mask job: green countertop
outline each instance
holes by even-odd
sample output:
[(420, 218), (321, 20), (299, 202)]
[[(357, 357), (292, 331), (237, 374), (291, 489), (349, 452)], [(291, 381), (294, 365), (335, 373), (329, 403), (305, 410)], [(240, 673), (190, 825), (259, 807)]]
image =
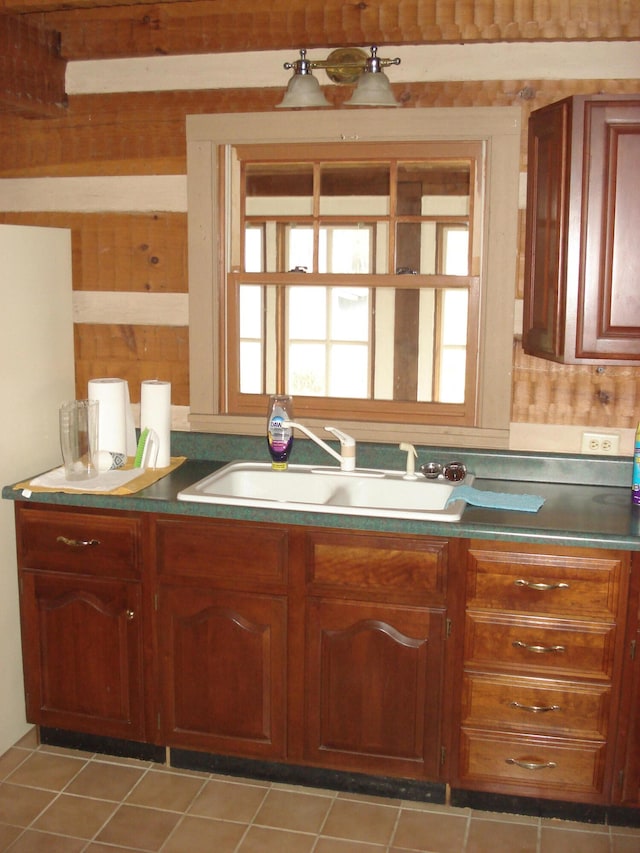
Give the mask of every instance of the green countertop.
[[(640, 508), (632, 505), (630, 488), (631, 460), (620, 457), (611, 458), (491, 451), (462, 451), (449, 448), (419, 448), (419, 464), (429, 459), (447, 460), (462, 459), (476, 475), (475, 487), (505, 492), (536, 494), (545, 498), (545, 503), (537, 513), (467, 507), (460, 522), (444, 523), (265, 509), (220, 506), (178, 501), (177, 492), (234, 459), (267, 460), (263, 441), (247, 438), (172, 434), (172, 454), (190, 456), (183, 465), (155, 484), (134, 495), (129, 496), (53, 493), (35, 493), (26, 500), (46, 504), (175, 514), (197, 517), (227, 518), (300, 525), (513, 541), (640, 550)], [(394, 445), (358, 445), (358, 467), (400, 468), (405, 458)], [(327, 457), (315, 455), (313, 446), (298, 450), (295, 461), (324, 465)], [(3, 498), (15, 500), (25, 499), (21, 492), (5, 485)]]

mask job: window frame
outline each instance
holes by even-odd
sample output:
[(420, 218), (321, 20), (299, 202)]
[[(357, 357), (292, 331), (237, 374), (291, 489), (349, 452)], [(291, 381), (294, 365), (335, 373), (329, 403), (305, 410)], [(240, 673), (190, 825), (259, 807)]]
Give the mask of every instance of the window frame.
[[(508, 447), (509, 434), (514, 310), (515, 303), (521, 110), (510, 107), (402, 109), (394, 113), (394, 122), (382, 122), (379, 109), (338, 110), (314, 115), (317, 111), (244, 114), (220, 114), (187, 117), (187, 178), (189, 238), (190, 375), (190, 424), (197, 431), (248, 434), (264, 434), (264, 416), (237, 416), (224, 413), (219, 404), (222, 375), (224, 336), (219, 333), (219, 318), (226, 315), (223, 282), (230, 261), (230, 202), (217, 173), (222, 154), (230, 147), (262, 141), (266, 144), (296, 142), (373, 142), (473, 140), (485, 144), (486, 196), (482, 232), (483, 245), (481, 278), (485, 283), (479, 306), (480, 310), (476, 426), (406, 423), (400, 415), (396, 423), (338, 419), (330, 413), (332, 422), (355, 435), (360, 440), (387, 441), (411, 440), (416, 443), (485, 447)], [(325, 425), (323, 420), (308, 419), (309, 426)], [(238, 194), (241, 188), (232, 185), (230, 195)]]

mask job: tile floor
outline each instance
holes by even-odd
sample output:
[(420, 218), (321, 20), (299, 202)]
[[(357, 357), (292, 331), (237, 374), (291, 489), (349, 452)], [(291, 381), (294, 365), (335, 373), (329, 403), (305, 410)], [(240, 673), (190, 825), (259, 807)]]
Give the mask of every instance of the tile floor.
[(163, 853), (409, 853), (628, 853), (640, 852), (640, 829), (597, 826), (354, 795), (172, 769), (150, 763), (38, 745), (34, 730), (0, 757), (0, 850), (15, 853), (113, 853), (144, 851)]

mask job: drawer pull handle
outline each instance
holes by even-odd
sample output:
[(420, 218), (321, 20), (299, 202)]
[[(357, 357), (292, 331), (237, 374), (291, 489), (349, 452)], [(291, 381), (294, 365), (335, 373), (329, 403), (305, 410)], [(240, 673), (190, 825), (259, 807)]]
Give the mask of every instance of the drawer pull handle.
[(567, 650), (564, 645), (545, 646), (525, 643), (521, 641), (514, 641), (511, 645), (515, 648), (520, 648), (536, 654), (545, 654), (554, 653), (559, 654), (563, 653)]
[(512, 758), (505, 759), (505, 763), (517, 766), (523, 769), (534, 771), (544, 769), (552, 769), (556, 767), (556, 763), (552, 761), (546, 762), (538, 762)]
[(126, 612), (126, 617), (128, 621), (132, 621), (135, 617), (135, 611), (131, 610), (132, 609), (127, 609)]
[(509, 704), (510, 707), (535, 714), (561, 710), (560, 705), (551, 705), (543, 706), (525, 705), (515, 701), (514, 701)]
[(82, 548), (96, 546), (100, 544), (100, 541), (95, 539), (83, 540), (71, 539), (64, 536), (58, 536), (56, 541), (64, 544), (70, 547), (75, 548)]
[(523, 587), (539, 591), (548, 591), (558, 589), (569, 589), (569, 584), (565, 582), (546, 583), (542, 582), (534, 582), (521, 578), (514, 581), (514, 585), (518, 587)]

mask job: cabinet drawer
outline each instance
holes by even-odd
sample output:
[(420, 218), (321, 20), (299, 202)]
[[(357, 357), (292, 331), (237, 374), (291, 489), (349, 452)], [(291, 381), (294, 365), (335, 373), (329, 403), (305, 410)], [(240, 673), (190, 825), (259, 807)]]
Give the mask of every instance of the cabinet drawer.
[(448, 554), (448, 542), (424, 537), (418, 538), (349, 533), (328, 533), (314, 532), (307, 537), (308, 583), (312, 592), (330, 596), (332, 591), (340, 598), (346, 591), (363, 592), (369, 596), (391, 596), (396, 600), (408, 599), (410, 603), (437, 603), (445, 597)]
[(463, 730), (461, 744), (461, 775), (465, 784), (487, 783), (497, 788), (516, 784), (523, 794), (547, 796), (560, 790), (573, 793), (600, 794), (603, 788), (605, 744), (585, 741), (557, 740), (500, 735), (474, 730)]
[(547, 679), (529, 679), (512, 676), (488, 675), (477, 673), (467, 673), (464, 678), (463, 689), (463, 723), (469, 727), (488, 727), (598, 740), (606, 738), (607, 734), (610, 697), (610, 689), (603, 685), (593, 685)]
[(259, 583), (263, 585), (280, 587), (286, 583), (287, 541), (286, 529), (270, 526), (262, 526), (240, 522), (220, 522), (214, 519), (205, 521), (161, 518), (156, 522), (156, 539), (158, 571), (160, 575), (175, 575), (205, 578), (222, 585), (242, 588)]
[(139, 576), (141, 556), (139, 547), (141, 522), (137, 519), (119, 513), (115, 515), (29, 509), (17, 511), (17, 528), (18, 557), (21, 568), (126, 578)]
[(536, 671), (595, 678), (607, 678), (611, 675), (614, 650), (614, 626), (595, 623), (590, 624), (574, 623), (564, 620), (531, 619), (482, 613), (468, 613), (466, 619), (465, 644), (465, 658), (467, 663), (493, 668), (506, 668), (519, 673)]
[(576, 618), (584, 617), (614, 619), (616, 615), (621, 568), (629, 557), (614, 552), (595, 551), (582, 555), (567, 550), (547, 553), (533, 553), (505, 548), (503, 543), (494, 543), (488, 548), (484, 542), (484, 547), (472, 547), (469, 552), (468, 603), (469, 608), (487, 608), (531, 613), (565, 615)]

